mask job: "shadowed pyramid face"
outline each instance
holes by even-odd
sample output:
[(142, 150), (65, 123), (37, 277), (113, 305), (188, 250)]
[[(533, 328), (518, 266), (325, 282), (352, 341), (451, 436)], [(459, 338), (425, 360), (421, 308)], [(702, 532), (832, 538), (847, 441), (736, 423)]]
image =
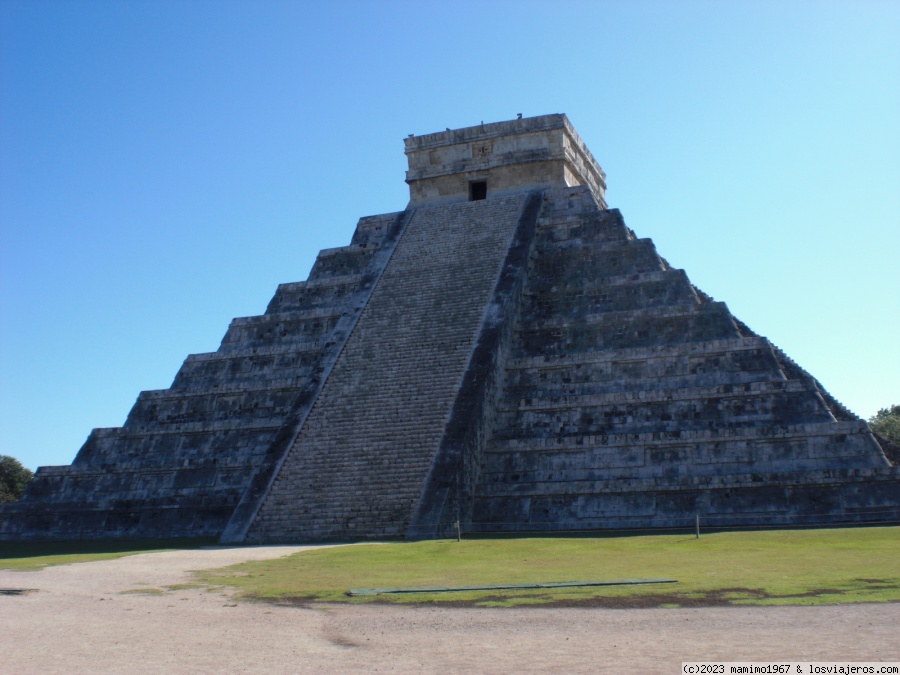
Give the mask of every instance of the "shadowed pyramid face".
[(603, 200), (605, 176), (564, 115), (548, 115), (408, 138), (410, 204), (405, 211), (361, 218), (349, 246), (321, 251), (307, 281), (281, 284), (264, 315), (234, 319), (216, 353), (189, 355), (169, 389), (141, 393), (123, 428), (94, 430), (70, 467), (41, 467), (21, 502), (0, 508), (0, 539), (215, 536), (226, 542), (447, 536), (459, 520), (468, 531), (567, 531), (611, 528), (692, 527), (698, 514), (706, 525), (734, 526), (886, 521), (900, 518), (898, 467), (892, 465), (866, 425), (835, 401), (813, 377), (690, 283), (685, 271), (671, 268), (649, 239), (639, 239)]

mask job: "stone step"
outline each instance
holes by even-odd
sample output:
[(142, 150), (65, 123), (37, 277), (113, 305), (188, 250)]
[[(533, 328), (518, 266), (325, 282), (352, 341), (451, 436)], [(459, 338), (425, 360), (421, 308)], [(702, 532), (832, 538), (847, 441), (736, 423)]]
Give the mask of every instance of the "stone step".
[(171, 496), (157, 499), (97, 501), (81, 500), (65, 503), (48, 503), (45, 508), (37, 508), (29, 504), (20, 504), (18, 518), (0, 519), (0, 536), (19, 541), (42, 539), (69, 539), (86, 540), (120, 538), (168, 538), (179, 532), (180, 536), (203, 537), (217, 536), (235, 505), (235, 494), (215, 497), (196, 497), (188, 495)]
[(674, 305), (700, 304), (696, 294), (682, 270), (666, 270), (668, 271), (629, 275), (633, 277), (645, 277), (622, 283), (605, 284), (596, 280), (577, 289), (552, 286), (548, 282), (543, 289), (536, 284), (532, 286), (526, 296), (525, 315), (531, 320), (541, 320), (550, 317), (577, 317), (602, 313), (643, 310)]
[[(620, 274), (603, 277), (594, 277), (582, 280), (545, 278), (531, 278), (523, 295), (527, 298), (540, 297), (545, 293), (562, 295), (568, 293), (591, 295), (611, 291), (620, 287), (626, 287), (659, 283), (690, 283), (683, 269), (670, 269)], [(692, 298), (698, 299), (696, 289), (692, 286)]]
[(379, 245), (364, 243), (326, 249), (320, 251), (310, 273), (310, 278), (317, 280), (328, 277), (335, 277), (361, 273), (369, 264)]
[(290, 366), (279, 367), (266, 364), (273, 362), (272, 358), (266, 357), (259, 359), (241, 357), (231, 360), (196, 362), (181, 368), (169, 391), (186, 392), (214, 391), (228, 392), (262, 388), (269, 384), (278, 387), (299, 387), (308, 382), (315, 369), (315, 362)]
[(282, 283), (277, 286), (276, 294), (280, 292), (288, 293), (299, 293), (307, 290), (320, 289), (324, 290), (357, 284), (362, 280), (362, 275), (357, 273), (340, 276), (325, 277), (320, 279), (310, 279), (299, 281)]
[[(840, 441), (835, 435), (817, 437), (774, 440), (768, 439), (751, 445), (743, 442), (695, 444), (690, 446), (638, 446), (626, 449), (597, 447), (584, 449), (579, 452), (492, 454), (487, 456), (481, 474), (481, 494), (526, 492), (539, 483), (549, 485), (555, 482), (607, 481), (606, 489), (625, 480), (674, 479), (682, 477), (720, 476), (771, 471), (802, 472), (860, 468), (885, 468), (888, 464), (873, 454), (868, 438), (849, 436)], [(551, 489), (544, 485), (540, 490)]]
[(252, 327), (248, 329), (241, 328), (231, 329), (218, 350), (223, 354), (229, 353), (236, 347), (237, 352), (243, 354), (262, 353), (263, 349), (276, 353), (312, 349), (314, 344), (326, 346), (339, 317), (334, 317), (326, 320), (317, 319), (305, 322), (297, 322), (292, 325), (288, 324), (278, 331), (272, 327)]
[[(544, 200), (539, 225), (549, 220), (569, 216), (577, 216), (592, 215), (604, 209), (598, 203), (587, 186), (573, 186), (569, 187), (551, 188), (543, 191)], [(609, 211), (618, 212), (614, 208)]]
[(701, 401), (705, 402), (792, 393), (813, 393), (803, 381), (777, 380), (752, 382), (741, 385), (731, 383), (709, 386), (690, 386), (678, 388), (659, 388), (577, 395), (549, 396), (500, 400), (497, 410), (504, 413), (529, 413), (533, 412), (566, 413), (575, 410), (593, 410), (616, 409), (649, 406), (658, 403)]
[(222, 341), (222, 350), (228, 345), (236, 343), (242, 347), (268, 345), (323, 339), (333, 330), (343, 312), (344, 307), (329, 307), (323, 308), (234, 319)]
[(151, 425), (155, 424), (166, 425), (173, 423), (211, 421), (243, 417), (252, 418), (283, 416), (292, 404), (300, 390), (296, 382), (284, 387), (275, 387), (274, 382), (272, 387), (262, 387), (253, 390), (200, 392), (167, 390), (142, 392), (125, 422), (126, 427)]
[[(614, 394), (629, 392), (636, 393), (658, 390), (674, 390), (693, 387), (713, 387), (728, 386), (741, 387), (757, 383), (785, 381), (780, 373), (762, 369), (748, 372), (731, 371), (703, 373), (691, 375), (672, 375), (630, 379), (626, 376), (614, 374), (603, 374), (596, 379), (590, 379), (583, 369), (573, 371), (557, 371), (529, 373), (530, 378), (508, 378), (504, 392), (504, 398), (509, 401), (552, 399), (568, 396), (588, 396)], [(511, 408), (515, 403), (503, 404)], [(545, 380), (538, 379), (543, 373)]]
[[(270, 392), (280, 396), (284, 391), (298, 389), (295, 381), (299, 379), (302, 383), (306, 378), (301, 377), (297, 378), (291, 377), (266, 379), (261, 377), (247, 384), (236, 384), (228, 382), (206, 390), (176, 390), (172, 389), (144, 390), (138, 395), (138, 402), (159, 402), (179, 400), (189, 400), (211, 396), (215, 397), (235, 395), (253, 395)], [(281, 370), (274, 373), (280, 375)]]
[(593, 490), (590, 484), (582, 485), (580, 492), (551, 492), (529, 495), (502, 495), (476, 498), (471, 531), (590, 529), (665, 527), (692, 527), (698, 515), (702, 526), (792, 525), (837, 522), (874, 522), (895, 519), (900, 513), (896, 504), (900, 496), (900, 472), (895, 469), (842, 469), (808, 472), (778, 472), (647, 480), (640, 482), (623, 481)]
[(280, 284), (266, 310), (266, 315), (293, 312), (317, 308), (338, 307), (343, 305), (358, 288), (362, 280), (362, 275), (357, 274), (334, 277), (328, 277), (318, 280)]
[(257, 457), (265, 452), (278, 430), (269, 421), (269, 426), (264, 426), (255, 420), (255, 429), (235, 425), (232, 429), (196, 428), (189, 430), (173, 429), (174, 425), (160, 425), (156, 427), (102, 428), (93, 430), (77, 455), (73, 466), (82, 467), (110, 462), (138, 460), (146, 462), (150, 465), (191, 462), (203, 457), (211, 457), (218, 462), (234, 461), (243, 462), (245, 457)]
[(689, 304), (643, 310), (594, 314), (567, 320), (557, 317), (517, 326), (517, 345), (514, 352), (515, 358), (529, 357), (636, 347), (650, 347), (690, 342), (702, 342), (740, 337), (738, 330), (724, 303), (710, 303), (705, 305)]
[(682, 430), (677, 429), (629, 433), (595, 434), (580, 434), (571, 436), (541, 437), (527, 437), (495, 439), (486, 446), (485, 453), (553, 452), (571, 449), (578, 451), (586, 447), (629, 448), (633, 447), (679, 445), (722, 442), (739, 440), (751, 443), (766, 439), (787, 439), (811, 436), (871, 435), (867, 425), (862, 419), (853, 421), (823, 422), (745, 427), (741, 426), (733, 427), (721, 426), (704, 429)]
[(48, 498), (61, 502), (83, 490), (100, 493), (92, 502), (119, 500), (143, 500), (151, 497), (169, 498), (160, 491), (180, 490), (184, 494), (191, 494), (212, 499), (232, 498), (235, 488), (243, 479), (236, 483), (231, 479), (239, 472), (247, 470), (247, 465), (237, 464), (214, 466), (188, 466), (160, 465), (140, 467), (133, 464), (120, 466), (116, 463), (91, 467), (42, 467), (35, 475), (39, 480), (22, 499), (30, 500), (36, 498), (36, 491), (54, 491), (52, 495), (40, 495), (41, 499)]
[[(725, 303), (715, 302), (704, 304), (693, 302), (678, 304), (679, 305), (612, 311), (589, 312), (576, 317), (556, 316), (541, 318), (528, 317), (528, 330), (544, 330), (563, 329), (575, 322), (593, 326), (605, 326), (620, 327), (635, 323), (639, 324), (651, 320), (675, 320), (685, 317), (704, 317), (710, 314), (722, 313), (732, 319)], [(526, 330), (523, 319), (516, 327), (520, 330)], [(736, 333), (728, 338), (740, 337)]]
[(299, 338), (295, 340), (284, 341), (274, 344), (263, 345), (224, 344), (215, 352), (192, 354), (187, 357), (186, 362), (228, 361), (238, 358), (251, 358), (272, 356), (289, 358), (298, 355), (312, 355), (317, 358), (319, 354), (328, 344), (328, 339), (307, 339)]
[(528, 411), (499, 413), (494, 433), (496, 439), (516, 438), (529, 435), (550, 437), (623, 433), (644, 433), (658, 431), (706, 429), (724, 426), (731, 427), (792, 424), (806, 420), (812, 422), (828, 422), (834, 419), (819, 398), (806, 390), (785, 393), (711, 397), (707, 400), (687, 400), (629, 405), (587, 406), (583, 408), (539, 409)]
[(301, 321), (310, 321), (318, 319), (327, 319), (339, 316), (344, 312), (344, 305), (330, 305), (324, 307), (302, 308), (286, 313), (266, 314), (234, 318), (231, 322), (231, 327), (243, 328), (254, 327), (276, 327), (283, 324)]
[(581, 212), (561, 215), (547, 215), (542, 218), (537, 231), (537, 241), (540, 247), (559, 245), (580, 244), (586, 242), (605, 244), (618, 242), (622, 243), (636, 239), (633, 233), (626, 227), (618, 211), (608, 211), (587, 213)]
[(821, 464), (800, 461), (795, 469), (787, 463), (777, 463), (768, 471), (752, 471), (745, 465), (734, 464), (730, 471), (722, 473), (666, 474), (615, 477), (608, 479), (562, 475), (557, 480), (543, 481), (530, 481), (526, 478), (514, 483), (499, 482), (495, 483), (485, 482), (476, 500), (483, 501), (499, 499), (516, 500), (526, 500), (530, 498), (567, 495), (588, 498), (597, 495), (615, 496), (622, 499), (624, 493), (638, 494), (674, 490), (719, 490), (738, 489), (766, 485), (797, 486), (801, 485), (820, 486), (836, 482), (855, 482), (862, 483), (885, 475), (886, 468), (873, 466), (850, 465), (821, 470)]
[(240, 418), (198, 422), (174, 422), (166, 424), (154, 424), (129, 426), (128, 431), (129, 435), (136, 436), (162, 434), (186, 434), (215, 431), (244, 431), (277, 430), (280, 426), (280, 422), (270, 416), (262, 416), (256, 419)]
[(570, 369), (578, 366), (599, 365), (614, 363), (643, 363), (653, 361), (671, 363), (695, 357), (708, 358), (727, 355), (738, 352), (771, 351), (770, 343), (763, 337), (737, 337), (725, 339), (642, 347), (613, 349), (557, 355), (509, 358), (506, 365), (508, 371), (539, 369)]
[(660, 258), (651, 239), (636, 239), (619, 242), (611, 242), (601, 246), (585, 245), (552, 246), (538, 247), (531, 263), (531, 275), (548, 279), (556, 279), (573, 283), (578, 279), (611, 277), (622, 275), (666, 270), (668, 266)]
[(399, 217), (404, 212), (394, 212), (383, 214), (363, 217), (359, 219), (351, 240), (351, 244), (359, 245), (366, 244), (382, 244)]
[(802, 485), (817, 486), (849, 482), (864, 483), (879, 478), (884, 479), (886, 469), (875, 467), (862, 468), (850, 467), (823, 470), (814, 468), (774, 468), (766, 472), (740, 472), (743, 467), (735, 466), (735, 473), (626, 478), (607, 480), (596, 480), (568, 477), (553, 481), (517, 483), (513, 486), (502, 483), (487, 485), (477, 498), (481, 502), (505, 498), (519, 500), (531, 497), (572, 496), (587, 500), (601, 495), (614, 496), (626, 500), (625, 493), (642, 494), (653, 494), (660, 491), (683, 490), (734, 490), (744, 488), (776, 485), (783, 486), (795, 486)]

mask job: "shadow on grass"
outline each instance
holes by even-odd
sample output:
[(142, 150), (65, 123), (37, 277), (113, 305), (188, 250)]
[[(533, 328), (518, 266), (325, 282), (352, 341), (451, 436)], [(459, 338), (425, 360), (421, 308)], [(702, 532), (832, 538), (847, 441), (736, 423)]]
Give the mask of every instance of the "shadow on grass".
[[(524, 596), (509, 596), (500, 594), (486, 595), (469, 599), (432, 599), (428, 601), (399, 603), (384, 599), (372, 599), (360, 604), (390, 605), (400, 607), (420, 606), (470, 608), (507, 607), (541, 609), (578, 608), (628, 609), (678, 608), (726, 607), (739, 605), (748, 600), (755, 601), (775, 599), (812, 598), (822, 595), (841, 595), (845, 591), (833, 589), (819, 589), (805, 593), (779, 596), (771, 595), (760, 589), (733, 587), (703, 592), (683, 593), (657, 593), (626, 596), (600, 596), (581, 598), (561, 598), (541, 593)], [(323, 601), (314, 595), (292, 596), (269, 598), (250, 595), (241, 599), (287, 607), (312, 608)]]
[[(828, 596), (852, 596), (859, 591), (873, 591), (898, 588), (898, 584), (893, 584), (883, 579), (854, 579), (852, 588), (819, 588), (797, 593), (771, 593), (762, 588), (730, 587), (710, 590), (666, 593), (647, 593), (619, 596), (565, 597), (545, 592), (522, 594), (490, 593), (462, 599), (434, 596), (419, 600), (410, 598), (402, 602), (384, 597), (355, 598), (359, 605), (370, 604), (386, 606), (411, 607), (486, 608), (573, 609), (641, 609), (710, 608), (715, 607), (820, 604), (816, 599)], [(334, 601), (313, 594), (266, 597), (252, 593), (241, 596), (241, 600), (271, 604), (282, 607), (311, 608)]]
[(193, 549), (217, 544), (217, 538), (202, 538), (154, 539), (128, 539), (93, 541), (0, 542), (0, 560), (69, 555), (109, 554), (169, 549)]

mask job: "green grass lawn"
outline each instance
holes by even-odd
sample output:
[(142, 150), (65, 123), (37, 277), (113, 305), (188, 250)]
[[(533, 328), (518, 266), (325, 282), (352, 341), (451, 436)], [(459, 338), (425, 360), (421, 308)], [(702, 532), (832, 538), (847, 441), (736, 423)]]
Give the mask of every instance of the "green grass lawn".
[[(553, 606), (644, 607), (702, 606), (738, 604), (811, 604), (900, 601), (900, 527), (864, 527), (860, 528), (709, 533), (698, 539), (689, 534), (567, 538), (551, 537), (478, 539), (360, 545), (308, 551), (275, 560), (253, 562), (201, 573), (199, 581), (206, 586), (235, 586), (243, 598), (293, 604), (313, 602), (384, 602), (490, 606), (537, 605)], [(210, 540), (0, 544), (0, 569), (37, 570), (46, 566), (115, 558), (133, 554), (211, 544)], [(503, 590), (346, 597), (348, 589), (395, 587), (491, 585), (672, 577), (678, 584), (540, 589), (521, 591)]]
[[(507, 538), (362, 545), (309, 551), (279, 559), (248, 563), (200, 574), (206, 584), (238, 587), (242, 598), (297, 604), (318, 601), (424, 603), (488, 606), (532, 605), (629, 607), (749, 604), (813, 604), (900, 601), (900, 527), (866, 527), (860, 528), (712, 533), (697, 539), (687, 534), (588, 538)], [(674, 578), (678, 584), (592, 587), (519, 591), (478, 591), (346, 597), (348, 589), (395, 587), (496, 585), (543, 582), (594, 581), (629, 578)]]
[(42, 569), (46, 566), (113, 559), (125, 556), (156, 551), (198, 547), (215, 543), (214, 539), (168, 539), (164, 540), (124, 540), (85, 542), (26, 542), (22, 543), (0, 542), (0, 569), (10, 569), (20, 571), (34, 571)]

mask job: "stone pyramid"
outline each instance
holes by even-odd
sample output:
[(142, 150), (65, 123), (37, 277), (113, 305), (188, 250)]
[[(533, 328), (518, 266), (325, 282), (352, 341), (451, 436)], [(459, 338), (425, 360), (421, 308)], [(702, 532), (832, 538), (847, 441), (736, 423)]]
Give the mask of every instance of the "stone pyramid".
[(638, 238), (605, 202), (605, 175), (564, 115), (547, 115), (406, 138), (411, 202), (403, 212), (361, 218), (349, 246), (321, 251), (307, 281), (280, 285), (263, 316), (234, 319), (216, 353), (189, 355), (168, 390), (142, 392), (122, 428), (94, 429), (71, 466), (40, 468), (21, 502), (0, 509), (0, 538), (219, 537), (224, 542), (268, 542), (395, 537), (444, 537), (458, 520), (470, 532), (553, 531), (692, 526), (697, 515), (710, 526), (758, 526), (889, 521), (900, 518), (900, 470), (897, 451), (827, 393), (814, 378), (671, 267), (648, 239)]

